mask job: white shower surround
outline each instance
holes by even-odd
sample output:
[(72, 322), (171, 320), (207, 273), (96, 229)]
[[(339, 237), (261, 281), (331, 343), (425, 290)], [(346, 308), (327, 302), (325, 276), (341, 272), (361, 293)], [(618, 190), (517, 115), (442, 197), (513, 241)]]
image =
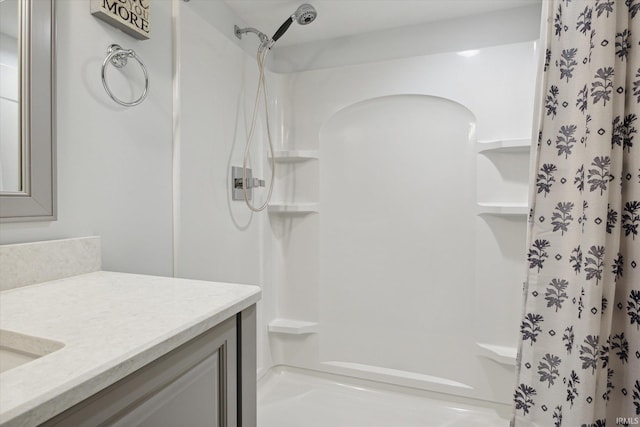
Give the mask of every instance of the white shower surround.
[(478, 141), (530, 139), (536, 64), (534, 41), (480, 49), (469, 57), (455, 52), (294, 73), (282, 76), (285, 92), (280, 94), (285, 128), (282, 150), (318, 150), (319, 159), (285, 165), (273, 200), (288, 203), (319, 202), (319, 214), (269, 217), (276, 234), (275, 244), (282, 257), (280, 276), (275, 280), (278, 318), (318, 322), (316, 334), (295, 335), (271, 334), (270, 341), (275, 363), (353, 376), (501, 402), (509, 402), (513, 383), (513, 367), (480, 357), (478, 343), (508, 349), (516, 346), (523, 264), (521, 258), (524, 241), (524, 218), (478, 218), (475, 201), (526, 201), (527, 151), (506, 160), (512, 171), (497, 170), (495, 158), (487, 159), (476, 154)]
[[(218, 2), (196, 0), (173, 3), (182, 12), (176, 45), (181, 65), (177, 99), (175, 268), (176, 276), (258, 284), (264, 289), (258, 312), (259, 375), (277, 364), (319, 370), (506, 403), (510, 402), (514, 368), (480, 356), (479, 342), (499, 350), (516, 345), (523, 268), (519, 251), (524, 245), (524, 217), (477, 216), (476, 201), (526, 200), (526, 153), (500, 160), (501, 155), (476, 155), (476, 141), (530, 139), (536, 64), (534, 41), (508, 44), (523, 37), (510, 32), (502, 45), (478, 49), (477, 54), (464, 56), (451, 52), (282, 74), (268, 73), (275, 149), (302, 154), (312, 159), (279, 162), (273, 203), (319, 203), (318, 213), (272, 213), (251, 216), (242, 202), (230, 202), (227, 176), (231, 165), (241, 163), (242, 147), (257, 77), (254, 60), (240, 49), (258, 42), (248, 36), (240, 42), (225, 32), (233, 15)], [(458, 200), (469, 208), (454, 217), (438, 214), (439, 202), (420, 206), (446, 222), (435, 227), (421, 221), (415, 205), (398, 213), (413, 217), (404, 232), (415, 226), (435, 244), (451, 238), (450, 228), (463, 221), (470, 238), (461, 243), (466, 259), (453, 264), (465, 279), (450, 283), (444, 276), (445, 258), (435, 260), (433, 273), (422, 265), (422, 277), (405, 277), (395, 305), (389, 308), (385, 285), (374, 275), (349, 290), (330, 280), (328, 273), (337, 271), (331, 249), (340, 243), (324, 234), (341, 214), (340, 200), (327, 197), (331, 168), (339, 165), (325, 138), (346, 130), (337, 124), (343, 115), (360, 106), (376, 105), (384, 110), (399, 101), (393, 112), (414, 110), (413, 101), (402, 105), (405, 100), (414, 100), (428, 111), (451, 110), (449, 115), (429, 117), (433, 125), (459, 122), (454, 143), (447, 145), (431, 141), (429, 147), (447, 150), (446, 155), (462, 155), (464, 179), (449, 189), (466, 193)], [(412, 153), (413, 166), (402, 179), (423, 184), (424, 173), (415, 158), (420, 152), (419, 135), (430, 122), (415, 119), (409, 127), (410, 149), (394, 143), (382, 149), (367, 152), (369, 162), (400, 164), (406, 151)], [(351, 325), (368, 349), (351, 352), (340, 343), (340, 324)], [(424, 196), (427, 189), (404, 185), (384, 187), (379, 199)], [(355, 170), (351, 175), (363, 200), (380, 191)], [(258, 175), (268, 172), (264, 147), (257, 146), (254, 159)], [(304, 334), (268, 333), (268, 324), (276, 319), (292, 319), (309, 323), (274, 325), (273, 329)], [(387, 248), (399, 260), (416, 248), (410, 241), (401, 248)], [(448, 161), (429, 162), (433, 175), (452, 169)], [(382, 339), (407, 332), (410, 324), (412, 339), (390, 343)], [(393, 228), (369, 241), (370, 246), (394, 238)], [(358, 165), (358, 151), (340, 159), (346, 165)], [(366, 114), (358, 118), (361, 127), (371, 130), (365, 123), (381, 124)], [(464, 301), (463, 316), (452, 315), (454, 301)], [(446, 330), (456, 331), (443, 354), (437, 351), (447, 338)], [(473, 31), (458, 35), (456, 48), (464, 38), (473, 47)], [(367, 265), (370, 259), (355, 252), (354, 264)], [(377, 341), (375, 328), (386, 324), (386, 333)], [(360, 314), (349, 315), (348, 304), (357, 305)], [(353, 292), (349, 298), (335, 299), (339, 292)], [(395, 207), (380, 201), (379, 208), (395, 211)], [(339, 314), (331, 309), (334, 304), (342, 304)], [(429, 312), (418, 313), (422, 301)], [(495, 358), (509, 361), (508, 353)], [(378, 292), (366, 292), (369, 285)], [(369, 167), (370, 174), (381, 170)]]

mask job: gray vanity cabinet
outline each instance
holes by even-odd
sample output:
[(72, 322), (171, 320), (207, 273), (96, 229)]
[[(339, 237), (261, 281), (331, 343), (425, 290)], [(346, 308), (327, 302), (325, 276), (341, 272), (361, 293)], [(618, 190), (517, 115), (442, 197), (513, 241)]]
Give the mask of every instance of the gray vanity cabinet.
[(195, 338), (46, 422), (44, 426), (59, 426), (178, 427), (256, 427), (255, 403), (256, 381), (255, 334), (255, 306), (251, 306)]

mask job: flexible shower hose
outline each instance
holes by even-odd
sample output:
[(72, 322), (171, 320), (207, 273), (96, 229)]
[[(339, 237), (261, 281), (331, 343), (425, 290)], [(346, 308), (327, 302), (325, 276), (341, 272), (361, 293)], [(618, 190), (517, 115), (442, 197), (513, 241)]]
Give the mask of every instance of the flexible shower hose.
[[(249, 209), (254, 212), (259, 212), (265, 209), (269, 205), (273, 190), (275, 178), (275, 158), (269, 123), (267, 87), (264, 73), (264, 69), (266, 57), (270, 49), (266, 45), (262, 45), (258, 51), (257, 56), (257, 60), (259, 71), (259, 77), (250, 130), (246, 142), (243, 160), (243, 176), (242, 185), (244, 201)], [(261, 90), (264, 98), (266, 129), (271, 161), (271, 176), (267, 198), (261, 206), (255, 207), (249, 198), (247, 176), (247, 165), (254, 132), (256, 123)]]

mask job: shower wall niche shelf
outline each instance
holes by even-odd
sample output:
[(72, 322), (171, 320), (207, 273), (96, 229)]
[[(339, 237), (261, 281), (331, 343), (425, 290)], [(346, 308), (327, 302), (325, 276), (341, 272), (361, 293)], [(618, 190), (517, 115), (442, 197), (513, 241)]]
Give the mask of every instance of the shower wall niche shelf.
[[(511, 175), (510, 180), (513, 180), (513, 175), (518, 176), (518, 180), (526, 177), (526, 170), (514, 168), (512, 161), (518, 159), (522, 159), (521, 155), (529, 155), (531, 146), (531, 139), (526, 139), (510, 139), (487, 141), (478, 141), (477, 146), (477, 153), (485, 155), (496, 154), (505, 155), (507, 156), (493, 156), (491, 161), (498, 170), (508, 171)], [(526, 203), (520, 202), (494, 202), (484, 201), (478, 203), (478, 214), (503, 215), (519, 215), (526, 216), (529, 211)], [(502, 184), (500, 182), (490, 181), (479, 184), (485, 188), (493, 188)], [(511, 155), (518, 155), (512, 158)], [(512, 198), (507, 195), (507, 199)]]
[(478, 213), (481, 214), (504, 215), (527, 215), (529, 211), (527, 204), (521, 203), (493, 202), (488, 203), (478, 203)]
[(517, 350), (515, 347), (511, 347), (487, 344), (483, 343), (477, 343), (478, 351), (478, 355), (484, 357), (488, 358), (502, 364), (507, 365), (515, 366), (516, 362), (517, 354)]
[(319, 153), (315, 150), (280, 150), (274, 152), (274, 156), (275, 161), (284, 163), (293, 162), (298, 162), (310, 160), (315, 160), (319, 158)]
[(285, 204), (275, 203), (268, 206), (268, 213), (291, 214), (302, 214), (317, 213), (319, 209), (317, 203), (289, 203)]
[(531, 146), (531, 139), (510, 139), (508, 140), (482, 141), (478, 141), (477, 148), (477, 153), (488, 153), (492, 152), (501, 153), (525, 153), (529, 151)]
[(290, 334), (297, 335), (317, 333), (318, 331), (318, 323), (291, 319), (278, 318), (271, 321), (268, 325), (268, 331), (272, 333)]
[[(517, 352), (516, 345), (516, 335), (504, 326), (520, 323), (519, 313), (512, 308), (519, 305), (521, 298), (521, 287), (516, 285), (522, 282), (525, 269), (524, 258), (525, 240), (529, 210), (527, 199), (530, 183), (529, 171), (531, 147), (531, 138), (513, 138), (509, 139), (478, 141), (476, 145), (476, 212), (478, 216), (476, 223), (477, 243), (477, 264), (476, 268), (478, 288), (476, 308), (479, 320), (476, 329), (476, 355), (506, 366), (515, 366)], [(509, 301), (503, 310), (496, 317), (492, 301)]]

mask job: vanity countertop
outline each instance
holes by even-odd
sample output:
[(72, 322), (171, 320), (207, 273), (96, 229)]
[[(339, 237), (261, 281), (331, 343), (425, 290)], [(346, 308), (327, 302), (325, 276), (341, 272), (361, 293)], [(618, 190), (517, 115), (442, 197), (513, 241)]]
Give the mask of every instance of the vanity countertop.
[(260, 287), (254, 286), (100, 271), (0, 292), (0, 329), (60, 342), (64, 344), (63, 348), (0, 374), (0, 426), (36, 425), (52, 417), (128, 375), (258, 301), (260, 297)]

